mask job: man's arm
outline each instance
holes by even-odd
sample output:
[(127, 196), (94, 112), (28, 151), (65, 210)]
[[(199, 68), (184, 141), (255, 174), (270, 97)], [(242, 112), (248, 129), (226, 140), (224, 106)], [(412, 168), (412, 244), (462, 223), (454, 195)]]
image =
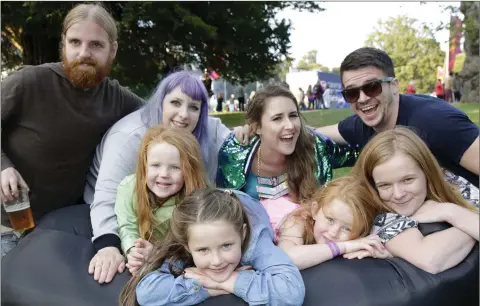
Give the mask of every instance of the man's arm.
[[(18, 71), (13, 73), (1, 82), (1, 125), (2, 137), (4, 137), (4, 128), (8, 121), (14, 114), (19, 107), (22, 101), (23, 85), (25, 75), (26, 74)], [(1, 169), (2, 171), (8, 168), (13, 167), (13, 163), (11, 161), (4, 152), (2, 147), (1, 152)]]
[(416, 128), (420, 133), (430, 149), (440, 162), (442, 161), (451, 164), (455, 164), (464, 168), (472, 173), (479, 174), (479, 129), (464, 112), (448, 104), (437, 104), (435, 108), (432, 106), (416, 113), (409, 123)]
[[(28, 82), (29, 74), (17, 71), (6, 78), (1, 84), (1, 133), (4, 138), (4, 127), (19, 108), (22, 101), (24, 83)], [(1, 148), (0, 150), (1, 154), (1, 173), (0, 177), (1, 183), (1, 192), (2, 198), (12, 199), (12, 195), (17, 196), (18, 194), (18, 184), (23, 188), (29, 189), (22, 176), (14, 167), (13, 163)]]
[(338, 129), (338, 124), (327, 126), (316, 128), (316, 131), (326, 136), (331, 139), (336, 143), (341, 145), (348, 144), (348, 143), (341, 135)]
[(479, 137), (477, 137), (466, 151), (465, 151), (460, 160), (460, 165), (471, 172), (477, 174), (475, 175), (480, 175), (480, 144)]

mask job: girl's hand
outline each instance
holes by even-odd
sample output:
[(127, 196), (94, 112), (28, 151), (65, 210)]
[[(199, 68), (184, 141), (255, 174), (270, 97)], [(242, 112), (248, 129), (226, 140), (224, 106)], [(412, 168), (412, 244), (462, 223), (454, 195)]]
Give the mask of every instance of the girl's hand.
[[(211, 295), (214, 294), (218, 295), (227, 294), (233, 293), (234, 288), (234, 284), (238, 273), (234, 271), (230, 277), (222, 283), (217, 282), (213, 280), (209, 277), (201, 272), (196, 268), (186, 268), (184, 271), (184, 277), (188, 279), (194, 279), (198, 283), (204, 287)], [(252, 266), (246, 266), (247, 268)]]
[(140, 238), (134, 242), (134, 247), (130, 248), (127, 255), (127, 267), (132, 274), (134, 274), (133, 271), (137, 271), (148, 259), (153, 251), (153, 244), (145, 240)]
[(135, 247), (132, 247), (128, 253), (127, 256), (127, 262), (126, 267), (133, 276), (135, 276), (144, 263), (145, 262), (137, 257), (141, 256), (137, 251)]
[(222, 290), (220, 283), (217, 282), (213, 280), (209, 277), (201, 272), (196, 268), (186, 268), (184, 271), (184, 277), (188, 279), (193, 279), (199, 284), (209, 291), (209, 289), (216, 290)]
[(127, 258), (127, 263), (131, 266), (136, 266), (141, 267), (145, 261), (144, 259), (144, 255), (141, 253), (141, 249), (135, 248), (137, 247), (133, 247), (128, 251)]
[(139, 238), (134, 243), (135, 247), (137, 252), (143, 256), (143, 260), (146, 261), (148, 260), (153, 251), (154, 245), (145, 239)]
[(127, 263), (126, 266), (131, 274), (134, 276), (136, 276), (136, 275), (140, 269), (140, 267), (136, 266), (132, 266)]
[(208, 294), (211, 296), (216, 296), (230, 294), (229, 292), (223, 290), (207, 289)]
[(347, 259), (355, 259), (353, 258), (362, 259), (368, 257), (372, 257), (382, 259), (388, 258), (392, 258), (393, 257), (389, 251), (385, 248), (383, 251), (379, 251), (375, 249), (374, 248), (375, 254), (372, 255), (369, 251), (363, 250), (356, 251), (349, 253), (344, 254), (343, 257)]
[(342, 242), (345, 247), (345, 253), (351, 253), (356, 251), (365, 250), (369, 252), (371, 256), (375, 257), (375, 249), (382, 253), (386, 249), (381, 242), (380, 238), (376, 235), (371, 235), (366, 237), (354, 240)]
[(252, 266), (250, 265), (245, 265), (247, 266), (242, 266), (236, 269), (235, 271), (239, 272), (241, 271), (254, 270)]
[(432, 200), (428, 200), (410, 217), (420, 223), (426, 223), (443, 222), (447, 221), (448, 211), (449, 206), (450, 208), (451, 203), (440, 203)]

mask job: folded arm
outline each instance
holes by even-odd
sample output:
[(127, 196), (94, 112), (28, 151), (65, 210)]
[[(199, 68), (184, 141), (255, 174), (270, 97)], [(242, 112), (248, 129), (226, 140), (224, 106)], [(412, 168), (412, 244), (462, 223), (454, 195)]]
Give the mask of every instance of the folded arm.
[(479, 239), (479, 225), (480, 223), (479, 218), (479, 214), (458, 205), (453, 204), (449, 203), (448, 211), (445, 219), (449, 223), (456, 228), (459, 229), (478, 241)]
[(305, 288), (301, 274), (285, 252), (273, 244), (272, 238), (270, 234), (267, 230), (263, 230), (260, 234), (250, 262), (246, 263), (251, 265), (254, 270), (240, 271), (235, 279), (234, 290), (234, 294), (240, 297), (248, 303), (275, 305), (302, 305), (305, 297)]
[(138, 303), (143, 306), (150, 306), (173, 305), (181, 306), (194, 305), (200, 303), (209, 297), (208, 291), (192, 279), (187, 279), (182, 275), (176, 277), (169, 272), (168, 268), (168, 264), (164, 263), (161, 268), (146, 275), (139, 283), (136, 288), (136, 294)]
[(306, 269), (324, 262), (328, 260), (332, 259), (332, 253), (328, 245), (324, 244), (298, 245), (289, 239), (279, 241), (278, 246), (283, 249), (292, 260), (295, 265), (301, 270)]
[(284, 221), (279, 232), (278, 246), (288, 255), (296, 266), (301, 270), (317, 265), (332, 258), (332, 254), (329, 248), (326, 244), (322, 244), (304, 245), (304, 239), (302, 238), (305, 224), (296, 218), (291, 217)]
[(466, 233), (454, 227), (425, 236), (416, 228), (411, 228), (404, 231), (388, 241), (385, 245), (388, 251), (394, 256), (402, 258), (421, 269), (433, 274), (437, 274), (455, 266), (465, 259), (472, 249), (476, 241)]

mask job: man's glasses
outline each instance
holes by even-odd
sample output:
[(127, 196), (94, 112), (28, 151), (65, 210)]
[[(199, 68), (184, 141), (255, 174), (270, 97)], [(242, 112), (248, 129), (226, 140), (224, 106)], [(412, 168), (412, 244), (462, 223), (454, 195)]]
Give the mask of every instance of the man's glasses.
[(394, 77), (386, 77), (388, 78), (378, 80), (374, 80), (356, 88), (346, 89), (341, 92), (346, 101), (351, 104), (357, 102), (360, 96), (360, 90), (368, 97), (373, 98), (381, 94), (382, 92), (382, 83), (389, 82), (393, 81)]

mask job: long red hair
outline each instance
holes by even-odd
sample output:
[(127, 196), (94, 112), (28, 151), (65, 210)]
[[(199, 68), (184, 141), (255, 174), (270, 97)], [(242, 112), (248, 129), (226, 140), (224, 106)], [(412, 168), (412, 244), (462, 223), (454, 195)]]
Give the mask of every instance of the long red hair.
[(136, 187), (137, 211), (140, 237), (146, 240), (152, 240), (152, 233), (155, 226), (155, 221), (153, 209), (161, 207), (167, 199), (159, 199), (151, 192), (147, 186), (146, 171), (147, 173), (147, 152), (152, 145), (160, 143), (167, 143), (176, 147), (180, 154), (181, 169), (184, 180), (184, 185), (177, 195), (180, 201), (194, 190), (204, 188), (208, 185), (202, 160), (198, 142), (194, 135), (187, 131), (175, 128), (171, 129), (159, 124), (149, 129), (142, 141), (141, 147), (138, 156), (136, 171)]
[(315, 244), (314, 231), (315, 222), (314, 218), (322, 207), (329, 204), (334, 200), (340, 200), (349, 206), (353, 216), (353, 224), (350, 239), (354, 239), (368, 235), (373, 223), (376, 213), (376, 207), (373, 203), (380, 201), (379, 198), (371, 195), (366, 185), (361, 183), (359, 178), (352, 175), (348, 175), (331, 181), (326, 185), (318, 189), (310, 200), (306, 201), (301, 207), (291, 213), (291, 217), (302, 220), (304, 224), (303, 240), (305, 244)]

